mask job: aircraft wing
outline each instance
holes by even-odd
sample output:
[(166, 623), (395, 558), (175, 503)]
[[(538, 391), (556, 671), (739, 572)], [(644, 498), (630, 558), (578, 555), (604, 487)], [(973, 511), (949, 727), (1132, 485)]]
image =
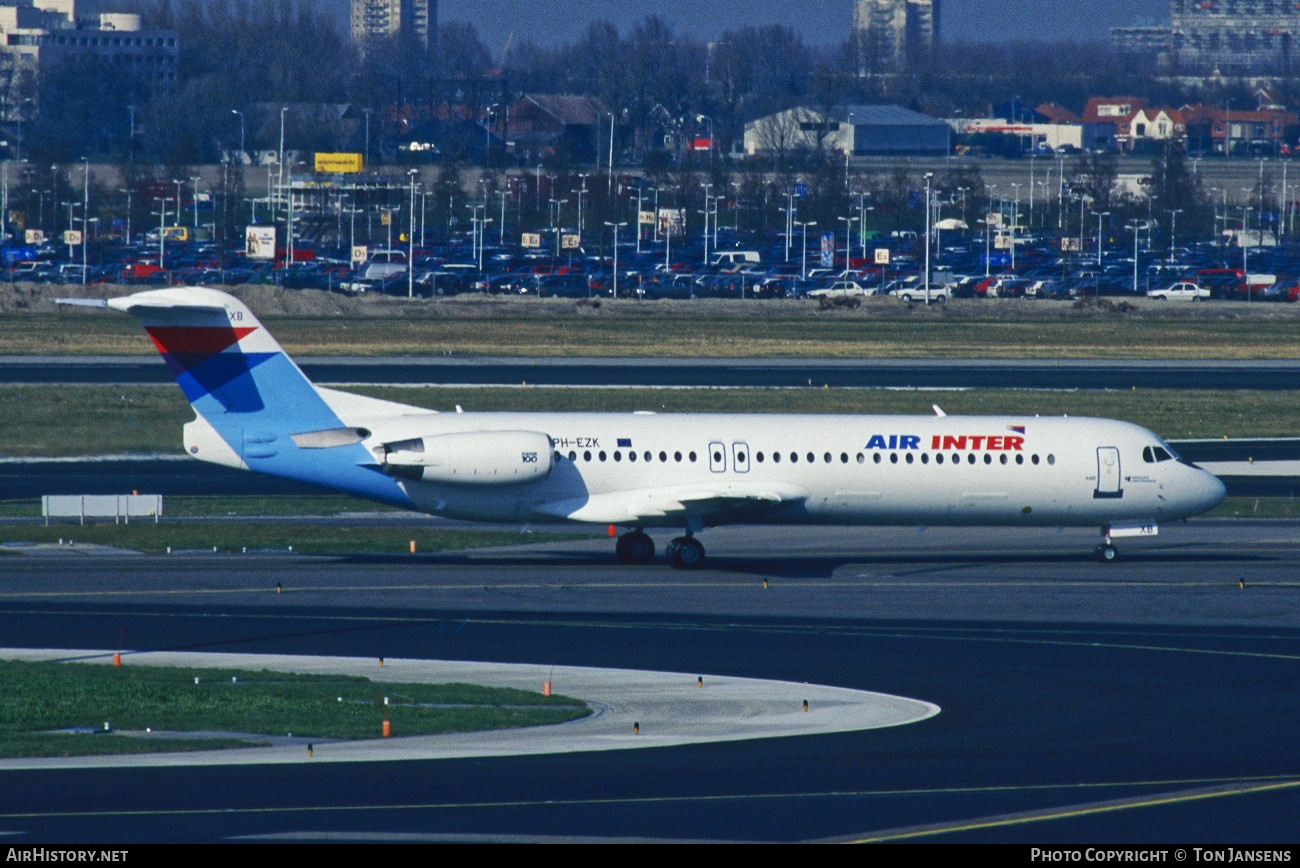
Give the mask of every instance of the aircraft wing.
[(659, 523), (672, 518), (720, 513), (743, 509), (749, 510), (771, 508), (804, 500), (809, 494), (797, 486), (779, 484), (759, 485), (721, 482), (715, 486), (680, 486), (622, 491), (546, 503), (536, 507), (537, 511), (548, 515), (577, 521), (618, 524)]

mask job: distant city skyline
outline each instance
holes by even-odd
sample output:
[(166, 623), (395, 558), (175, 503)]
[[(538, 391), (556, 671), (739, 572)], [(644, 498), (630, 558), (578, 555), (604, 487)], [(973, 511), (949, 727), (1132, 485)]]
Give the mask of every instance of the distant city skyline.
[[(474, 25), (488, 48), (500, 48), (513, 28), (517, 40), (527, 39), (546, 46), (577, 40), (592, 21), (609, 20), (622, 30), (655, 13), (669, 22), (675, 31), (704, 41), (726, 30), (745, 26), (779, 23), (793, 27), (811, 44), (834, 44), (848, 37), (852, 16), (853, 0), (602, 0), (566, 0), (560, 3), (537, 0), (440, 0), (440, 21), (465, 21)], [(1024, 39), (1107, 40), (1110, 28), (1152, 20), (1169, 21), (1169, 0), (942, 0), (942, 40), (989, 41)]]

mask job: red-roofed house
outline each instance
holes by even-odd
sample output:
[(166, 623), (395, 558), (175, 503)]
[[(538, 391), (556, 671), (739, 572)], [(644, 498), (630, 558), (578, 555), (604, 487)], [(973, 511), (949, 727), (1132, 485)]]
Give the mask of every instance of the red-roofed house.
[(1120, 97), (1090, 97), (1081, 116), (1083, 127), (1083, 147), (1090, 150), (1116, 150), (1120, 124), (1139, 110), (1148, 108), (1147, 99), (1139, 97), (1122, 96)]
[(1216, 106), (1195, 105), (1184, 107), (1181, 111), (1185, 119), (1189, 152), (1267, 156), (1294, 152), (1300, 129), (1300, 120), (1296, 112), (1277, 109), (1242, 111)]

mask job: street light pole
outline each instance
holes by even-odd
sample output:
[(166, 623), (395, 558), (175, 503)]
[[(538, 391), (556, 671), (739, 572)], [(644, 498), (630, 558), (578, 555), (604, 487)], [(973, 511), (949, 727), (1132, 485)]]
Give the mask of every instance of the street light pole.
[(618, 264), (618, 232), (619, 228), (628, 225), (626, 222), (615, 222), (605, 221), (604, 225), (608, 226), (613, 228), (614, 253), (613, 256), (613, 279), (612, 283), (614, 300), (618, 298), (618, 281), (619, 277)]
[(413, 168), (409, 170), (410, 182), (410, 206), (408, 238), (408, 298), (413, 298), (414, 262), (415, 201), (417, 169)]
[(81, 282), (84, 286), (87, 282), (87, 255), (88, 213), (89, 169), (88, 158), (84, 158), (83, 197), (82, 256), (82, 265)]
[(612, 197), (612, 181), (614, 154), (614, 134), (615, 120), (613, 112), (609, 112), (610, 126), (609, 155), (609, 165), (607, 187), (607, 198)]
[(119, 192), (125, 193), (127, 197), (126, 222), (126, 244), (130, 245), (131, 233), (132, 199), (132, 191), (128, 188), (119, 188)]
[(1133, 292), (1136, 297), (1138, 290), (1138, 243), (1139, 231), (1144, 225), (1142, 221), (1130, 221), (1129, 226), (1132, 230), (1134, 239), (1133, 254)]
[(278, 158), (278, 182), (277, 197), (283, 195), (284, 170), (285, 128), (285, 114), (288, 107), (282, 106), (280, 112), (280, 136)]
[(165, 205), (172, 200), (168, 197), (154, 197), (154, 201), (160, 202), (160, 208), (159, 215), (160, 219), (159, 230), (159, 267), (165, 271), (165, 223), (167, 210)]
[(786, 217), (785, 248), (785, 262), (788, 263), (790, 258), (791, 238), (795, 222), (793, 218), (796, 210), (794, 206), (794, 192), (785, 194), (788, 200), (788, 207), (780, 209), (785, 213)]
[(245, 121), (243, 112), (232, 108), (231, 112), (239, 117), (240, 127), (240, 165), (243, 165), (245, 150)]
[(1012, 220), (1010, 230), (1011, 268), (1014, 273), (1015, 270), (1016, 248), (1016, 233), (1018, 221), (1019, 195), (1019, 188), (1024, 184), (1013, 181), (1010, 185), (1014, 190), (1014, 202), (1012, 216)]
[(712, 183), (702, 183), (701, 186), (705, 189), (703, 214), (704, 218), (703, 238), (704, 242), (703, 249), (703, 265), (708, 266), (709, 248), (709, 200)]
[[(926, 187), (926, 210), (924, 260), (924, 288), (927, 306), (930, 304), (930, 268), (931, 246), (931, 186), (933, 173), (925, 173)], [(1014, 256), (1014, 230), (1013, 232), (1013, 258)]]
[(801, 226), (801, 250), (802, 254), (801, 267), (801, 276), (803, 280), (807, 280), (806, 255), (807, 251), (806, 242), (807, 228), (818, 224), (814, 221), (804, 222), (796, 221), (796, 225)]
[(1101, 269), (1103, 264), (1103, 251), (1102, 222), (1103, 218), (1110, 216), (1110, 212), (1097, 212), (1098, 222), (1098, 268)]
[(1178, 213), (1182, 213), (1182, 209), (1171, 209), (1170, 249), (1169, 262), (1173, 263), (1175, 259), (1176, 231), (1176, 217)]

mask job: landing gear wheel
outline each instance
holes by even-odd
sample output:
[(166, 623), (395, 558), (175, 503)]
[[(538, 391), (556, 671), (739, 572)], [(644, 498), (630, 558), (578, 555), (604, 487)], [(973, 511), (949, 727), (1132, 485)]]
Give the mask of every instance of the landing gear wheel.
[(635, 529), (620, 536), (616, 544), (616, 555), (620, 563), (648, 563), (653, 559), (655, 552), (655, 545), (652, 538), (648, 534)]
[(696, 569), (702, 566), (705, 558), (704, 547), (692, 537), (680, 537), (673, 540), (666, 549), (666, 553), (672, 566), (678, 569)]
[(1118, 558), (1118, 550), (1112, 543), (1104, 543), (1097, 546), (1094, 552), (1097, 559), (1103, 563), (1112, 563)]

